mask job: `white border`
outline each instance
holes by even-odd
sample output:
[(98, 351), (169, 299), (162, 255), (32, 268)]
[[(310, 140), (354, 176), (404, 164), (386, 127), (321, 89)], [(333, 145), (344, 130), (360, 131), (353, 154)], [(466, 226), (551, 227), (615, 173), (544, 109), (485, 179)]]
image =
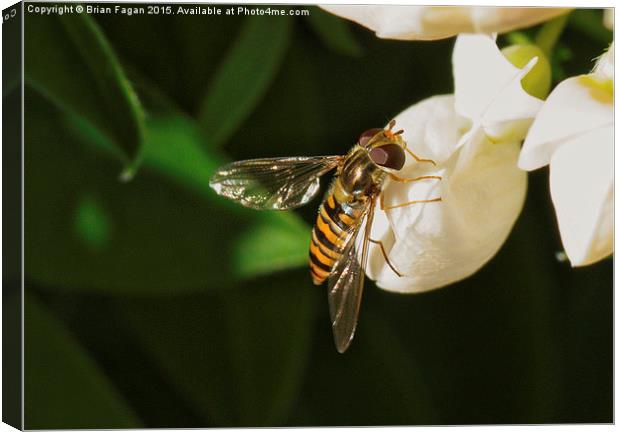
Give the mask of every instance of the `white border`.
[[(615, 7), (616, 2), (611, 0), (582, 1), (576, 0), (547, 0), (543, 2), (532, 0), (513, 1), (507, 0), (502, 2), (485, 0), (478, 0), (474, 2), (466, 0), (427, 0), (423, 2), (417, 2), (398, 0), (388, 1), (374, 0), (328, 0), (321, 4), (392, 4), (415, 5), (434, 5), (438, 6), (451, 5), (469, 5), (473, 4), (481, 6), (535, 6), (596, 8), (601, 7)], [(452, 431), (461, 429), (470, 431), (498, 429), (508, 432), (530, 432), (533, 428), (547, 430), (572, 432), (588, 430), (612, 430), (616, 428), (612, 425), (562, 425), (540, 426), (490, 426), (461, 426), (447, 427), (443, 426), (429, 427), (384, 427), (372, 428), (378, 430), (401, 431), (409, 430), (424, 431)], [(618, 358), (616, 335), (620, 334), (618, 327), (618, 322), (615, 318), (615, 312), (618, 308), (619, 297), (614, 294), (614, 419), (619, 407), (618, 400), (615, 396), (615, 390), (618, 386), (618, 377), (615, 372)], [(270, 4), (270, 1), (248, 0), (243, 2), (232, 0), (214, 0), (207, 3), (234, 4)], [(279, 0), (272, 3), (308, 5), (318, 3), (283, 0)], [(22, 244), (24, 239), (23, 224), (23, 173), (23, 144), (22, 146), (22, 228), (21, 232)], [(17, 2), (10, 0), (0, 0), (0, 9), (5, 9)], [(5, 424), (0, 423), (0, 432), (16, 430)], [(320, 428), (324, 429), (336, 429), (343, 432), (358, 430), (360, 428)], [(0, 191), (2, 186), (2, 156), (0, 152)], [(615, 152), (615, 167), (619, 167), (620, 152)], [(271, 430), (253, 428), (241, 430), (249, 432)], [(198, 2), (164, 1), (160, 3), (200, 3)], [(295, 428), (296, 430), (305, 431), (317, 430), (317, 428)], [(131, 3), (154, 3), (147, 0), (135, 0)], [(2, 58), (2, 36), (0, 30), (0, 58)], [(187, 429), (154, 429), (153, 430), (179, 431)], [(0, 199), (0, 226), (2, 221), (2, 203)], [(614, 258), (614, 277), (616, 273), (618, 262)], [(2, 348), (0, 344), (0, 371), (2, 363)], [(618, 214), (615, 213), (615, 226), (618, 226)], [(0, 232), (0, 254), (2, 249), (2, 236)], [(615, 121), (617, 125), (618, 111), (615, 109)], [(2, 324), (0, 307), (0, 335)], [(22, 246), (22, 276), (23, 274), (23, 250)], [(23, 26), (22, 28), (22, 53), (23, 51)], [(3, 76), (0, 67), (0, 83)], [(22, 113), (22, 138), (23, 134), (23, 111)], [(23, 388), (23, 367), (22, 369), (22, 390)], [(0, 395), (0, 415), (1, 411), (1, 393)], [(2, 108), (0, 103), (0, 117), (2, 112)], [(23, 319), (22, 321), (22, 337), (23, 335)], [(22, 86), (22, 101), (23, 99), (23, 84)], [(618, 135), (616, 128), (616, 143)], [(22, 408), (23, 406), (23, 391), (22, 393)], [(23, 351), (23, 337), (22, 339), (22, 353)], [(0, 261), (0, 270), (3, 265)]]

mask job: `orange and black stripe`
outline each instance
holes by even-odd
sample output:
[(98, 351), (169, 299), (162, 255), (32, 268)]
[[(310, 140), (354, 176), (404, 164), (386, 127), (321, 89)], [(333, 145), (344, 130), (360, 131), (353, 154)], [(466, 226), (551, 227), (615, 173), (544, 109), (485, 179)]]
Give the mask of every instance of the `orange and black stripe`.
[(330, 194), (324, 202), (320, 206), (316, 224), (313, 229), (309, 255), (309, 262), (311, 275), (313, 279), (314, 284), (319, 285), (329, 276), (335, 263), (342, 254), (344, 246), (343, 242), (346, 238), (347, 234), (356, 221), (355, 217), (346, 214), (342, 206), (334, 199), (334, 195)]

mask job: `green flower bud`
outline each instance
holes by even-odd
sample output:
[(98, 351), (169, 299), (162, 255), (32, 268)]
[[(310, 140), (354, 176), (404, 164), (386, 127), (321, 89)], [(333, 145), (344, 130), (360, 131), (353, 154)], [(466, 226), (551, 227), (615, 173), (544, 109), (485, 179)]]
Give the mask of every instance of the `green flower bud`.
[(538, 61), (534, 66), (521, 81), (524, 90), (531, 95), (540, 99), (545, 99), (549, 93), (551, 84), (551, 66), (543, 51), (535, 45), (529, 44), (517, 44), (502, 49), (502, 53), (515, 67), (522, 68), (533, 58), (538, 56)]

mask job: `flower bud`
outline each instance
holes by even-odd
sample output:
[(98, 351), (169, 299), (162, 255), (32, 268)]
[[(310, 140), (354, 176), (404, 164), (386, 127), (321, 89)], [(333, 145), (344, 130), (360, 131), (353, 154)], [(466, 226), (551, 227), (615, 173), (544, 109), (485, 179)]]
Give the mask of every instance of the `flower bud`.
[(542, 50), (537, 46), (530, 44), (517, 44), (502, 49), (502, 53), (515, 67), (522, 68), (533, 58), (537, 56), (538, 60), (534, 66), (521, 81), (524, 90), (533, 96), (544, 100), (549, 93), (551, 84), (551, 67), (548, 60)]

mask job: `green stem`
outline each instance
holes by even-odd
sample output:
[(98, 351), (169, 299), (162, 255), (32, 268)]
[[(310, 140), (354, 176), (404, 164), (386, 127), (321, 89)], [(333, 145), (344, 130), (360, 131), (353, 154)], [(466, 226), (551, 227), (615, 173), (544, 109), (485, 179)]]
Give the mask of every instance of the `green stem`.
[(506, 35), (506, 38), (509, 45), (527, 45), (532, 44), (532, 42), (526, 33), (519, 31), (512, 31)]
[(553, 48), (557, 42), (568, 20), (569, 13), (567, 13), (551, 20), (544, 24), (537, 33), (535, 40), (536, 45), (540, 47), (543, 52), (548, 56), (550, 55)]

